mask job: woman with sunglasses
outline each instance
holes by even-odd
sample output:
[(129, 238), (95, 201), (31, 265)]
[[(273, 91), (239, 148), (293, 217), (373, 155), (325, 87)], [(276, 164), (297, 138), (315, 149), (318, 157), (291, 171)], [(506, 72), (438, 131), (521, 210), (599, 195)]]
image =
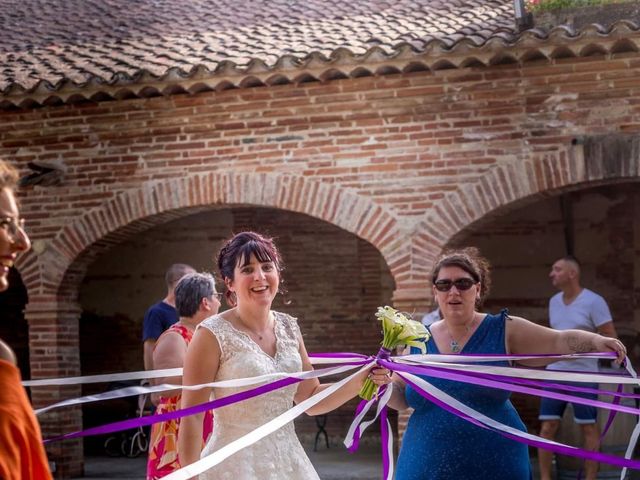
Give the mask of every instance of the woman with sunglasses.
[[(427, 354), (564, 354), (613, 350), (618, 354), (617, 361), (621, 362), (627, 352), (618, 340), (579, 330), (558, 331), (543, 327), (522, 318), (508, 316), (505, 309), (497, 315), (481, 313), (478, 309), (488, 292), (490, 284), (489, 263), (472, 248), (447, 253), (437, 261), (432, 275), (433, 293), (442, 314), (442, 319), (429, 326), (432, 335), (427, 344)], [(532, 478), (527, 446), (475, 425), (428, 401), (394, 375), (392, 379), (394, 390), (390, 405), (399, 410), (414, 408), (405, 432), (397, 467), (396, 480), (502, 479), (523, 480)], [(471, 407), (495, 420), (524, 432), (525, 427), (509, 399), (510, 392), (441, 379), (424, 377), (428, 382)], [(376, 383), (386, 383), (383, 368), (373, 371)], [(545, 361), (526, 361), (527, 366), (543, 366)], [(507, 361), (490, 363), (501, 366), (509, 366)]]

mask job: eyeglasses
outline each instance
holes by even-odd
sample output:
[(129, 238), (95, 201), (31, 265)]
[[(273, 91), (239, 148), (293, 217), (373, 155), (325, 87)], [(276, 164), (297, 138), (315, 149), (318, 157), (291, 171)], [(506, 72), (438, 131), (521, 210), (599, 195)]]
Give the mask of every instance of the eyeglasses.
[(435, 281), (434, 285), (437, 290), (441, 292), (449, 292), (454, 285), (458, 291), (464, 291), (469, 290), (472, 286), (477, 284), (478, 282), (470, 278), (460, 278), (455, 280), (447, 279), (443, 279)]
[(222, 297), (222, 293), (215, 292), (212, 294), (212, 298), (214, 298), (218, 300), (219, 301), (221, 301)]
[(14, 240), (18, 237), (25, 226), (25, 220), (22, 218), (9, 217), (0, 218), (0, 227), (7, 232), (10, 237)]

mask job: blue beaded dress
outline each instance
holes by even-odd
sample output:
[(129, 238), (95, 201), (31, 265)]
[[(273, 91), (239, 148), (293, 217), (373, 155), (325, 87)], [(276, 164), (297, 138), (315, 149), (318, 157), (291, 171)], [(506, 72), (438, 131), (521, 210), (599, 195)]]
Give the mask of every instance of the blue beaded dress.
[[(405, 432), (397, 465), (395, 480), (507, 480), (530, 480), (532, 476), (527, 446), (504, 437), (495, 432), (478, 427), (430, 402), (407, 385), (405, 394), (407, 403), (414, 409)], [(509, 399), (511, 392), (424, 376), (424, 379), (453, 397), (493, 419), (522, 431), (527, 431)], [(487, 315), (464, 346), (461, 353), (505, 354), (505, 322), (507, 318), (506, 310), (496, 315)], [(427, 344), (427, 353), (434, 354), (440, 353), (432, 337)], [(508, 366), (508, 361), (490, 363), (494, 365)], [(413, 347), (411, 353), (419, 353)]]

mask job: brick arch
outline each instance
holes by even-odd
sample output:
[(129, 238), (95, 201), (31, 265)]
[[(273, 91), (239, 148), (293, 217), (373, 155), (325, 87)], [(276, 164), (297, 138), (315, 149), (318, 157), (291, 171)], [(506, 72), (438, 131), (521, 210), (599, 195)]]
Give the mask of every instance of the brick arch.
[(473, 225), (505, 212), (522, 206), (542, 196), (553, 196), (565, 191), (574, 190), (588, 186), (626, 181), (640, 181), (640, 157), (621, 158), (613, 162), (597, 155), (586, 159), (581, 148), (571, 152), (562, 151), (525, 160), (518, 159), (508, 163), (494, 167), (476, 181), (462, 185), (442, 198), (416, 227), (412, 254), (425, 260), (421, 262), (412, 262), (417, 267), (416, 276), (427, 276), (435, 258), (456, 235)]
[(309, 215), (337, 226), (369, 242), (379, 250), (387, 262), (393, 275), (393, 264), (398, 268), (398, 251), (402, 250), (402, 240), (406, 238), (397, 219), (389, 210), (367, 198), (337, 186), (298, 176), (225, 172), (192, 175), (182, 178), (146, 182), (138, 188), (122, 192), (100, 206), (90, 210), (62, 229), (38, 257), (32, 250), (25, 256), (20, 265), (25, 283), (34, 295), (54, 295), (69, 298), (91, 260), (110, 247), (152, 226), (217, 206), (250, 205), (288, 210)]

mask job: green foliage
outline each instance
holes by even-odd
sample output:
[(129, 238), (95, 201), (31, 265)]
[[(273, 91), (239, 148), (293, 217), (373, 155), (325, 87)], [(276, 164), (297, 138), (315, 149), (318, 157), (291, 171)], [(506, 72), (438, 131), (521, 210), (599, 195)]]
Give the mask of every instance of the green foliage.
[(628, 3), (634, 0), (529, 0), (525, 2), (526, 8), (529, 12), (538, 13), (557, 10), (593, 6), (597, 6), (616, 3)]

